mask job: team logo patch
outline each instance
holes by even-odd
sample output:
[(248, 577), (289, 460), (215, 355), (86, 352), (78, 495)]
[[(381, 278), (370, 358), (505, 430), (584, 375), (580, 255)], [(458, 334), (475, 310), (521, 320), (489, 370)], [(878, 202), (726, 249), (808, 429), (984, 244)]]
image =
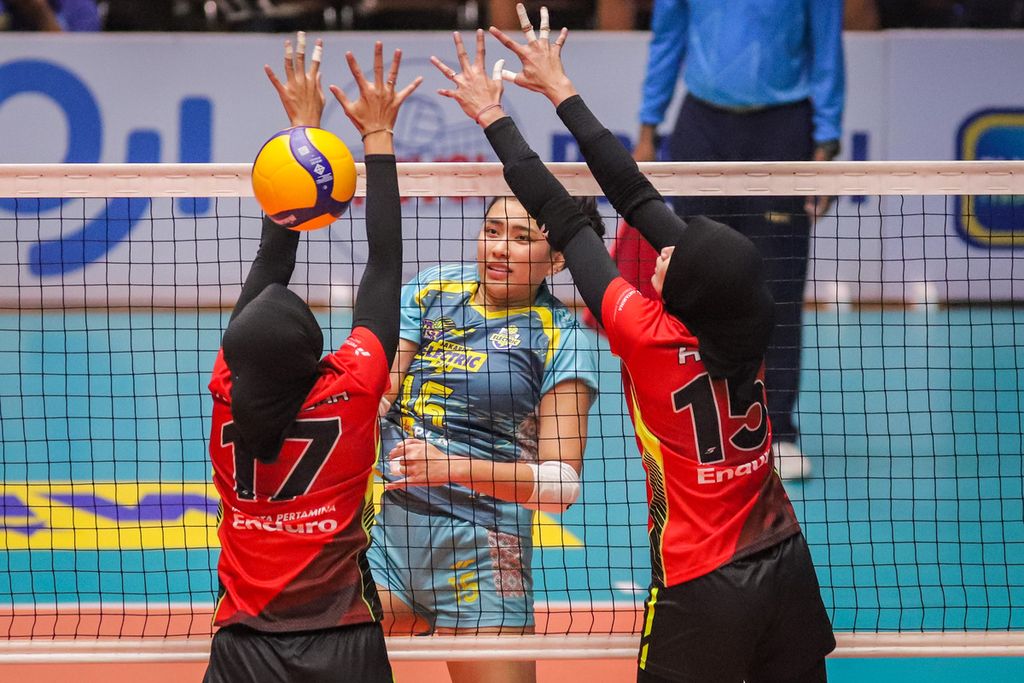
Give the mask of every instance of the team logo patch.
[(435, 341), (447, 336), (465, 336), (466, 330), (459, 330), (453, 319), (446, 317), (442, 317), (435, 320), (427, 319), (423, 321), (421, 333), (424, 338), (428, 340)]
[(521, 343), (521, 339), (518, 330), (517, 326), (512, 325), (503, 328), (498, 332), (492, 334), (488, 337), (494, 347), (501, 350), (505, 350), (511, 348), (519, 347)]

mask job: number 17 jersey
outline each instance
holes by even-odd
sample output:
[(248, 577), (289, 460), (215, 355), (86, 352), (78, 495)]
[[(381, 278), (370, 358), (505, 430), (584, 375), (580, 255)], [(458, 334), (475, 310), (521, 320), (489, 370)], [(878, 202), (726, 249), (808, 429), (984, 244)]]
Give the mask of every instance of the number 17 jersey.
[(285, 632), (320, 629), (379, 620), (381, 609), (366, 557), (373, 520), (372, 470), (379, 453), (378, 405), (389, 381), (386, 357), (378, 338), (366, 328), (356, 327), (340, 349), (320, 360), (319, 377), (287, 432), (279, 452), (271, 463), (237, 457), (231, 399), (231, 372), (219, 353), (209, 387), (214, 399), (210, 446), (215, 484), (221, 499), (219, 578), (221, 594), (214, 615), (216, 625), (244, 624), (260, 631)]
[(704, 575), (728, 563), (770, 547), (799, 532), (797, 517), (774, 467), (771, 449), (771, 428), (765, 401), (763, 367), (756, 378), (741, 385), (723, 378), (712, 379), (701, 358), (697, 338), (658, 301), (646, 298), (622, 278), (615, 278), (606, 291), (602, 303), (602, 318), (612, 352), (621, 359), (623, 388), (647, 476), (649, 512), (648, 526), (654, 583), (670, 587)]

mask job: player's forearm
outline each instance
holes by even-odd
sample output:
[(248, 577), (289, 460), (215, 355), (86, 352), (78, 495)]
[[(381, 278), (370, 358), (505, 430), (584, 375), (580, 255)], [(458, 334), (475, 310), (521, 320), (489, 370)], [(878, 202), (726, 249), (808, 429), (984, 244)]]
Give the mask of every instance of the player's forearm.
[(390, 367), (395, 357), (399, 336), (399, 315), (401, 284), (402, 254), (401, 211), (395, 160), (394, 155), (369, 155), (365, 158), (367, 178), (367, 204), (366, 215), (368, 258), (355, 303), (353, 326), (364, 326), (371, 330), (382, 344)]
[(601, 308), (605, 293), (613, 280), (619, 276), (619, 272), (613, 260), (607, 251), (600, 237), (590, 229), (579, 232), (566, 246), (563, 253), (575, 285), (585, 303), (599, 324), (603, 324)]
[(516, 197), (531, 216), (547, 230), (548, 241), (556, 251), (561, 251), (574, 235), (583, 230), (589, 230), (589, 223), (569, 194), (525, 141), (511, 117), (503, 117), (486, 128), (485, 132), (490, 143), (503, 164), (505, 178)]
[(245, 306), (270, 284), (288, 285), (295, 266), (297, 246), (299, 241), (300, 233), (276, 224), (266, 215), (263, 220), (262, 232), (259, 249), (244, 283), (231, 317), (232, 320), (243, 310)]
[(527, 501), (533, 493), (536, 483), (533, 471), (529, 466), (523, 463), (506, 463), (474, 458), (452, 456), (450, 481), (465, 486), (483, 494), (505, 501), (521, 503)]
[(634, 159), (618, 138), (602, 125), (579, 96), (568, 98), (557, 109), (558, 114), (577, 141), (580, 149), (591, 171), (614, 208), (632, 225), (637, 228), (649, 243), (658, 250), (676, 243), (685, 225), (680, 219), (646, 221), (647, 216), (643, 210), (647, 205), (655, 202), (664, 203), (660, 194), (640, 171)]

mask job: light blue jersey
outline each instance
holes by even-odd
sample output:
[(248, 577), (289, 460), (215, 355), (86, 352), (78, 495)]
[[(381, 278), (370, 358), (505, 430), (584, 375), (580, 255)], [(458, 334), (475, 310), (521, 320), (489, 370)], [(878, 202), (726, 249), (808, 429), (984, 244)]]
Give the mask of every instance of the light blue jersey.
[[(453, 454), (503, 462), (537, 461), (538, 407), (542, 396), (562, 381), (579, 380), (597, 392), (595, 340), (582, 330), (570, 310), (542, 286), (532, 306), (492, 313), (470, 302), (480, 284), (475, 264), (449, 264), (424, 270), (403, 288), (401, 337), (419, 345), (393, 406), (382, 426), (384, 456), (404, 436), (425, 437), (434, 445)], [(445, 514), (497, 531), (530, 539), (532, 511), (455, 484), (388, 492), (386, 497), (426, 514)], [(392, 480), (386, 460), (380, 467), (386, 479)]]

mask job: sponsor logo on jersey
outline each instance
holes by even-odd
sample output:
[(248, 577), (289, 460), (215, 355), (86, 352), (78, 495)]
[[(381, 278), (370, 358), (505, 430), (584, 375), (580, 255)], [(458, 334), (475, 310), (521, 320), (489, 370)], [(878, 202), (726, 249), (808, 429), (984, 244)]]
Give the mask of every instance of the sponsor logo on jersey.
[[(1024, 247), (1024, 213), (1020, 208), (1024, 203), (1024, 197), (1013, 195), (957, 195), (955, 199), (956, 227), (961, 237), (968, 243), (981, 246)], [(957, 135), (957, 154), (959, 159), (986, 161), (1024, 159), (1024, 109), (988, 109), (972, 114), (962, 123)]]
[(512, 348), (519, 347), (521, 343), (521, 339), (518, 330), (518, 326), (511, 326), (503, 327), (500, 331), (490, 335), (489, 339), (495, 348), (502, 350), (506, 350)]
[(444, 340), (439, 340), (428, 343), (416, 357), (426, 363), (430, 364), (436, 373), (449, 372), (456, 370), (466, 370), (472, 372), (478, 372), (484, 365), (487, 359), (487, 353), (472, 350), (461, 344)]
[(699, 485), (715, 484), (741, 477), (749, 476), (768, 464), (768, 452), (753, 460), (734, 467), (723, 467), (719, 466), (709, 467), (698, 467), (697, 472), (697, 481)]
[(252, 516), (233, 510), (232, 528), (238, 530), (252, 530), (268, 532), (281, 532), (295, 534), (331, 533), (340, 528), (337, 520), (329, 517), (325, 518), (323, 516), (337, 511), (334, 505), (326, 505), (314, 509), (295, 512), (281, 513), (275, 515)]

